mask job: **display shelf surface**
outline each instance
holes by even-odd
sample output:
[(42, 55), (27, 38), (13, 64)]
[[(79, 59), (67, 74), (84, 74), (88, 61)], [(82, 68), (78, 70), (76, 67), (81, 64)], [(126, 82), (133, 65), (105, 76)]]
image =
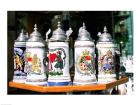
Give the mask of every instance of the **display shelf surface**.
[(110, 83), (104, 84), (100, 84), (88, 85), (84, 85), (80, 86), (82, 85), (78, 86), (80, 85), (76, 86), (75, 85), (69, 86), (38, 86), (30, 85), (22, 83), (18, 83), (12, 82), (14, 81), (9, 82), (9, 87), (19, 88), (20, 89), (29, 90), (37, 92), (45, 93), (54, 92), (69, 92), (84, 91), (93, 91), (102, 90), (106, 90), (110, 88), (112, 88), (118, 85), (128, 82), (128, 77), (124, 77), (120, 79)]

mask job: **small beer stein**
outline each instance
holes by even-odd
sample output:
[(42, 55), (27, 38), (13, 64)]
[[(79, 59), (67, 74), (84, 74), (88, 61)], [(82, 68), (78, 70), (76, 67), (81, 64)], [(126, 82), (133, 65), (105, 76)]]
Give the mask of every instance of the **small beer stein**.
[(79, 30), (79, 34), (74, 46), (75, 48), (74, 55), (75, 53), (75, 74), (73, 84), (76, 85), (84, 85), (93, 84), (97, 82), (95, 72), (96, 74), (95, 69), (95, 46), (94, 41), (90, 36), (90, 34), (86, 29), (85, 23), (83, 23), (83, 28), (82, 26)]
[(115, 65), (115, 61), (114, 63), (115, 59), (114, 60), (115, 56), (115, 45), (113, 39), (112, 39), (110, 34), (108, 32), (107, 34), (107, 29), (108, 28), (104, 27), (104, 33), (97, 35), (99, 36), (99, 40), (98, 40), (96, 45), (98, 52), (98, 83), (106, 83), (111, 82), (116, 80)]
[(26, 79), (27, 73), (25, 67), (25, 60), (26, 46), (27, 35), (25, 33), (24, 35), (24, 30), (22, 30), (20, 34), (16, 40), (15, 39), (14, 48), (14, 72), (13, 81), (15, 82), (24, 83)]

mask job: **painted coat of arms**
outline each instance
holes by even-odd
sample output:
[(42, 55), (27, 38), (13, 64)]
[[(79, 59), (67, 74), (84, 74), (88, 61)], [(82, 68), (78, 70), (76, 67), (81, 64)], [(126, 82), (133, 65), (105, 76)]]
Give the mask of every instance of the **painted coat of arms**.
[(28, 72), (28, 73), (41, 74), (41, 61), (37, 54), (31, 54), (31, 52), (27, 52), (26, 55), (26, 68)]
[(94, 67), (94, 54), (90, 53), (90, 52), (86, 50), (82, 52), (81, 56), (79, 56), (78, 61), (77, 67), (79, 68), (78, 71), (79, 72), (83, 74), (87, 74), (88, 75), (93, 73)]

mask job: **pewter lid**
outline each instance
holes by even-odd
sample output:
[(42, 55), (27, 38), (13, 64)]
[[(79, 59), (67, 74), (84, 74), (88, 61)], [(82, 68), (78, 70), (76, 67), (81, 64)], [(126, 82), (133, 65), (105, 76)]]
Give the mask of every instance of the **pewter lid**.
[(92, 41), (93, 41), (90, 35), (90, 34), (86, 29), (85, 23), (84, 22), (82, 27), (80, 27), (78, 36), (77, 40), (89, 41), (87, 40)]
[(54, 32), (53, 30), (53, 34), (51, 38), (50, 39), (50, 40), (59, 41), (63, 41), (67, 40), (67, 37), (65, 33), (61, 28), (61, 25), (59, 21), (57, 27), (58, 27)]
[(16, 40), (17, 41), (21, 41), (22, 42), (23, 41), (24, 42), (28, 39), (26, 34), (25, 34), (23, 29), (22, 28), (21, 32)]
[(34, 30), (31, 34), (29, 39), (27, 40), (30, 41), (44, 41), (42, 37), (41, 38), (41, 34), (37, 31), (38, 29), (36, 23), (34, 26)]
[(108, 33), (107, 32), (107, 27), (105, 25), (102, 35), (99, 31), (98, 35), (99, 37), (98, 42), (113, 42), (113, 40), (110, 34)]

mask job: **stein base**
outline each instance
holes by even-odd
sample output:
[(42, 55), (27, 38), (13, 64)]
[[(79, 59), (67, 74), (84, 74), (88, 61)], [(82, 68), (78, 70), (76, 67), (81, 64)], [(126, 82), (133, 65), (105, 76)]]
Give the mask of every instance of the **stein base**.
[(116, 81), (116, 75), (114, 74), (109, 75), (111, 74), (104, 74), (106, 75), (100, 74), (102, 75), (98, 75), (98, 83), (101, 84), (108, 83)]
[(93, 81), (95, 82), (73, 82), (73, 85), (90, 85), (97, 84), (97, 81)]
[(24, 80), (18, 79), (20, 80), (16, 79), (13, 79), (13, 82), (20, 83), (25, 83), (26, 80)]
[(48, 86), (64, 86), (71, 85), (71, 82), (48, 82)]
[(33, 85), (42, 86), (47, 86), (47, 82), (46, 81), (42, 82), (27, 82), (26, 80), (25, 84)]
[(109, 79), (105, 80), (103, 79), (99, 79), (98, 82), (98, 84), (103, 84), (110, 83), (116, 81), (116, 79)]

